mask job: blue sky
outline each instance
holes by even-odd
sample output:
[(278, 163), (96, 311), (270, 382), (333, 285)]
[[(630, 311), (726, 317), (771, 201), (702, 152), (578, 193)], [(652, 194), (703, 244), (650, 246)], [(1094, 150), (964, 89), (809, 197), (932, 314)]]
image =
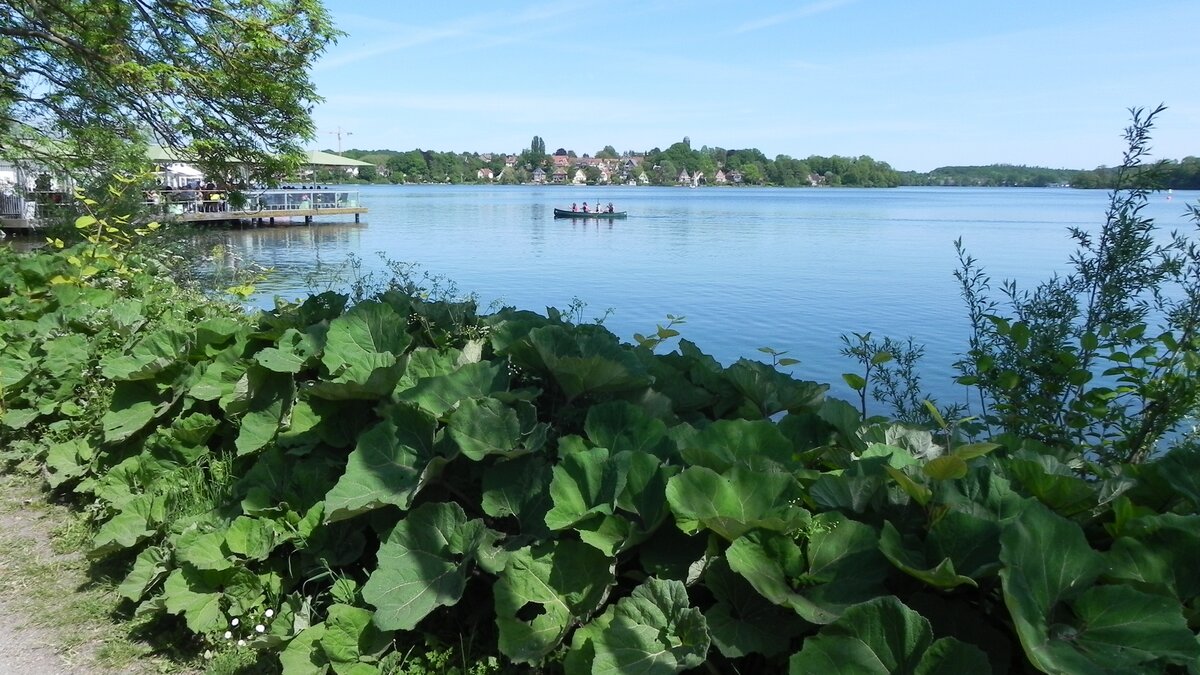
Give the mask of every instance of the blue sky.
[(945, 165), (1008, 163), (1074, 168), (1119, 164), (1128, 107), (1168, 104), (1154, 134), (1155, 156), (1175, 159), (1200, 154), (1200, 10), (1198, 1), (1010, 0), (1005, 2), (861, 0), (802, 0), (798, 2), (610, 0), (394, 2), (390, 0), (326, 0), (339, 28), (347, 33), (314, 67), (313, 78), (325, 101), (316, 107), (317, 147), (337, 149), (336, 130), (352, 133), (342, 138), (342, 148), (517, 152), (541, 135), (550, 151), (562, 147), (584, 154), (612, 145), (619, 151), (663, 148), (687, 136), (695, 147), (758, 148), (768, 156), (869, 155), (902, 170), (926, 170)]

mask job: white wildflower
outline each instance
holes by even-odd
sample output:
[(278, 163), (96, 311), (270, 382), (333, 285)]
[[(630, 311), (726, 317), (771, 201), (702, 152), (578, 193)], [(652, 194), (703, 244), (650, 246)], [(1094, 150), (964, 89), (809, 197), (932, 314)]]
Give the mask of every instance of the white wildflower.
[(265, 617), (269, 619), (273, 617), (275, 613), (273, 609), (267, 609), (265, 612)]
[(231, 626), (235, 627), (239, 625), (239, 621), (240, 622), (238, 618), (235, 618), (231, 620)]
[(259, 633), (264, 633), (265, 631), (265, 627), (263, 624), (259, 624), (255, 626), (255, 631)]
[(237, 645), (238, 647), (242, 647), (246, 646), (246, 641), (243, 639), (239, 639)]
[(230, 638), (231, 640), (233, 635), (231, 631), (226, 631), (224, 634), (224, 639), (229, 640)]

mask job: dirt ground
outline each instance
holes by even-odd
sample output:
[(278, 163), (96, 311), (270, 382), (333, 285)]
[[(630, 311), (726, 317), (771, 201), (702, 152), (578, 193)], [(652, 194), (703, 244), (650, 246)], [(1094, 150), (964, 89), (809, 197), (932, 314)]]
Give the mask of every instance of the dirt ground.
[(71, 592), (68, 565), (67, 557), (54, 553), (50, 545), (50, 531), (53, 525), (47, 521), (47, 510), (39, 504), (36, 494), (25, 494), (18, 484), (19, 477), (7, 476), (4, 480), (3, 505), (0, 509), (0, 537), (4, 550), (0, 557), (0, 637), (0, 674), (51, 675), (66, 673), (87, 673), (81, 667), (87, 659), (86, 653), (64, 649), (56, 630), (48, 625), (39, 625), (39, 598), (27, 596), (42, 581), (27, 578), (29, 570), (34, 569), (58, 578), (64, 592)]
[(60, 553), (55, 550), (53, 533), (71, 525), (74, 516), (64, 507), (46, 503), (34, 477), (3, 473), (0, 477), (0, 675), (78, 675), (155, 672), (154, 664), (138, 658), (137, 648), (122, 638), (120, 627), (105, 618), (117, 601), (111, 591), (94, 584), (87, 574), (87, 562), (79, 552)]

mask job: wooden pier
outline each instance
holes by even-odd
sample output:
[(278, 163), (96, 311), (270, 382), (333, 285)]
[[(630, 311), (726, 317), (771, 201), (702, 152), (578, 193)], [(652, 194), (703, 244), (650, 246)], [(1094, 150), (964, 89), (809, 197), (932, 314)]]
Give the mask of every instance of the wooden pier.
[[(334, 188), (252, 190), (241, 193), (245, 200), (239, 207), (230, 202), (227, 191), (195, 189), (166, 190), (147, 193), (147, 205), (158, 210), (162, 221), (211, 224), (248, 221), (257, 226), (275, 226), (277, 220), (287, 219), (290, 223), (302, 219), (303, 224), (312, 224), (317, 217), (353, 215), (356, 223), (369, 210), (361, 204), (359, 191)], [(67, 204), (32, 199), (3, 209), (12, 213), (0, 213), (0, 229), (17, 232), (36, 230), (42, 221), (54, 218)]]

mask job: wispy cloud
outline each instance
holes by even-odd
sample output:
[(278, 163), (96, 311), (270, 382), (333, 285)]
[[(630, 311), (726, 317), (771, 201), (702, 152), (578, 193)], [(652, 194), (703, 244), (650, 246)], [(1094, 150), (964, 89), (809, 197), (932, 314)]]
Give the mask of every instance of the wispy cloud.
[(818, 63), (809, 61), (797, 60), (784, 61), (782, 65), (786, 68), (799, 71), (822, 71), (831, 69), (828, 65)]
[(830, 11), (852, 3), (857, 0), (821, 0), (797, 8), (787, 12), (744, 23), (734, 29), (734, 33), (744, 33), (770, 27), (798, 19)]
[(411, 48), (451, 40), (461, 40), (465, 38), (485, 40), (490, 44), (495, 44), (497, 30), (513, 30), (529, 25), (542, 25), (562, 15), (577, 11), (580, 7), (561, 3), (527, 7), (515, 13), (493, 11), (469, 16), (441, 25), (421, 27), (376, 20), (372, 27), (377, 31), (386, 31), (387, 35), (357, 48), (330, 54), (315, 66), (314, 70), (329, 70)]
[[(492, 115), (543, 118), (545, 110), (562, 105), (562, 97), (558, 95), (540, 95), (524, 93), (499, 93), (479, 92), (418, 94), (397, 92), (381, 92), (376, 94), (343, 94), (330, 96), (325, 105), (326, 109), (354, 110), (369, 106), (389, 110), (396, 114), (414, 111), (454, 114), (465, 113), (486, 117)], [(665, 116), (676, 115), (688, 108), (685, 103), (669, 104), (650, 103), (640, 99), (622, 99), (613, 97), (604, 99), (605, 119), (636, 119), (642, 116)]]

